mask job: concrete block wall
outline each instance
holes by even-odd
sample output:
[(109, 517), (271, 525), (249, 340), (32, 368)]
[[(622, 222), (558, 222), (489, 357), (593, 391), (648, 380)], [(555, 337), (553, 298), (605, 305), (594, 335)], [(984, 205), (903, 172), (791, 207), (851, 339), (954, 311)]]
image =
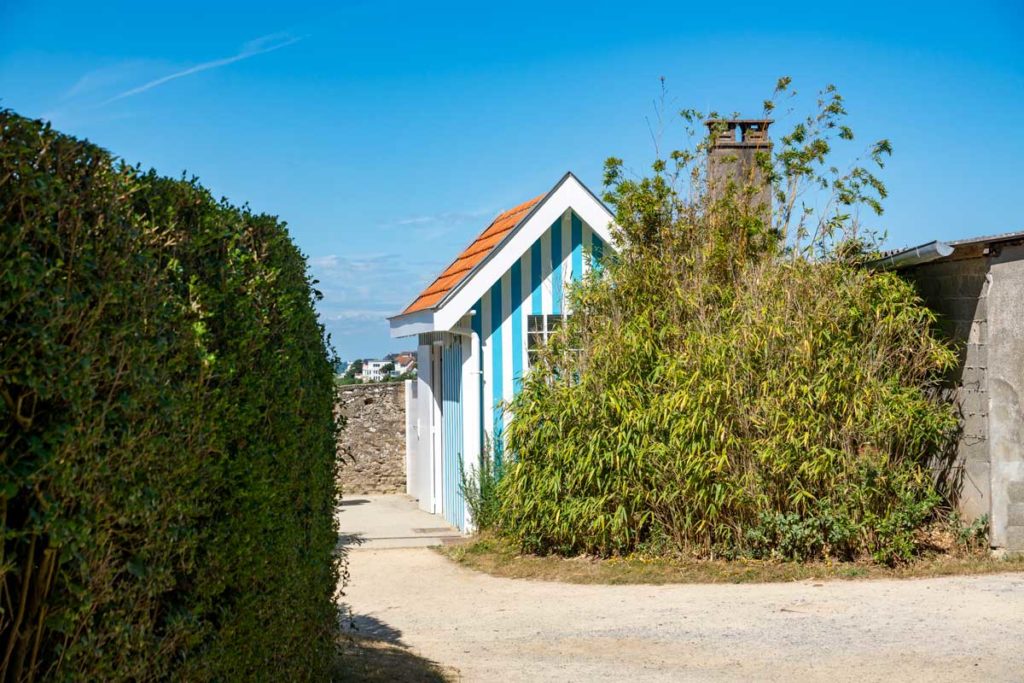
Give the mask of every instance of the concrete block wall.
[(993, 485), (992, 489), (991, 538), (993, 546), (1015, 552), (1024, 552), (1024, 244), (1002, 247), (990, 257), (988, 374), (989, 398), (989, 447)]
[(344, 385), (338, 388), (336, 413), (345, 417), (347, 424), (339, 435), (338, 452), (340, 463), (340, 477), (344, 495), (406, 493), (406, 408), (403, 382), (384, 383)]
[(939, 261), (917, 267), (907, 272), (930, 307), (941, 315), (943, 331), (958, 344), (961, 364), (950, 378), (949, 388), (960, 411), (963, 428), (954, 463), (954, 474), (961, 476), (959, 508), (969, 520), (989, 514), (991, 547), (999, 551), (1024, 554), (1024, 244), (993, 244), (967, 252), (968, 258)]
[[(959, 507), (964, 517), (972, 521), (991, 512), (991, 474), (988, 447), (988, 301), (987, 263), (983, 258), (958, 261), (942, 261), (921, 266), (908, 273), (925, 301), (940, 317), (940, 331), (957, 346), (960, 363), (948, 378), (948, 388), (960, 414), (962, 428), (955, 459), (949, 472), (952, 486), (959, 490)], [(941, 469), (947, 463), (936, 463)]]

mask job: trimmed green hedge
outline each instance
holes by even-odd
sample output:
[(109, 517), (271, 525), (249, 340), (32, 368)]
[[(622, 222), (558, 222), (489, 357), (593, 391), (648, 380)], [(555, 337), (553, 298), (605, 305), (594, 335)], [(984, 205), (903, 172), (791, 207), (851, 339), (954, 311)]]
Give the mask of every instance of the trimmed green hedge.
[(3, 518), (3, 555), (0, 559), (0, 677), (4, 680), (325, 680), (333, 663), (339, 561), (333, 512), (336, 496), (332, 358), (314, 310), (314, 290), (303, 258), (280, 220), (216, 200), (195, 181), (167, 179), (126, 166), (101, 149), (4, 110), (0, 114), (0, 507)]

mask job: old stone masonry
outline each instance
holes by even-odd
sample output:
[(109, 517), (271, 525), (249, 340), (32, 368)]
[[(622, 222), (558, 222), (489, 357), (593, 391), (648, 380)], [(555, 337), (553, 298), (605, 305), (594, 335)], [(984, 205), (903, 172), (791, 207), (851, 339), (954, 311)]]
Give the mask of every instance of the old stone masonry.
[(406, 488), (405, 439), (405, 408), (404, 387), (402, 382), (347, 385), (339, 387), (336, 411), (346, 419), (346, 425), (339, 435), (338, 454), (341, 464), (341, 480), (344, 494), (404, 493)]

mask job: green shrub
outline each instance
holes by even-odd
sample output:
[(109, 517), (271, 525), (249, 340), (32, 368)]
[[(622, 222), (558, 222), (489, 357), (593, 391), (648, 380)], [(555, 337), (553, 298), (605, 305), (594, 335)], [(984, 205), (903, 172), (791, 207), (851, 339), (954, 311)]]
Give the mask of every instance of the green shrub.
[(333, 513), (336, 496), (332, 366), (305, 263), (280, 221), (215, 199), (195, 181), (166, 179), (122, 165), (98, 147), (52, 131), (47, 125), (0, 110), (0, 426), (3, 533), (0, 592), (0, 671), (4, 680), (323, 680), (332, 661), (336, 614), (333, 598), (339, 574)]
[(857, 526), (844, 511), (833, 510), (826, 504), (811, 510), (803, 516), (793, 512), (765, 511), (760, 513), (757, 524), (746, 531), (746, 542), (751, 555), (756, 558), (771, 559), (800, 560), (818, 557), (837, 557), (841, 559), (850, 559), (851, 551), (856, 551), (856, 538)]
[(989, 516), (985, 513), (968, 524), (962, 517), (958, 510), (952, 510), (948, 517), (948, 525), (953, 534), (956, 547), (960, 550), (966, 552), (974, 552), (988, 547), (989, 531)]
[[(954, 354), (931, 333), (934, 319), (909, 285), (893, 274), (871, 272), (853, 263), (865, 234), (856, 232), (848, 205), (868, 202), (865, 193), (885, 194), (882, 185), (862, 167), (847, 176), (822, 177), (812, 170), (826, 164), (828, 131), (840, 131), (841, 99), (830, 89), (822, 100), (822, 111), (783, 141), (774, 159), (761, 159), (763, 174), (777, 183), (777, 222), (768, 224), (758, 193), (735, 185), (711, 193), (701, 164), (687, 170), (708, 148), (674, 153), (675, 169), (659, 160), (650, 178), (626, 179), (616, 159), (608, 166), (609, 193), (620, 227), (616, 259), (573, 291), (572, 318), (525, 380), (522, 393), (512, 403), (507, 446), (517, 456), (499, 485), (499, 529), (530, 552), (614, 554), (652, 546), (707, 556), (747, 554), (795, 559), (868, 556), (889, 564), (907, 559), (916, 551), (915, 532), (928, 520), (938, 500), (927, 460), (943, 450), (956, 426), (952, 409), (934, 398), (936, 378), (954, 362)], [(802, 192), (801, 178), (835, 190), (837, 213), (822, 216), (818, 224), (787, 226), (793, 209), (786, 192)]]
[(500, 470), (493, 460), (490, 447), (488, 447), (480, 460), (479, 466), (468, 472), (465, 463), (460, 461), (460, 488), (470, 512), (473, 523), (478, 530), (489, 530), (495, 527), (500, 514), (500, 500), (498, 494), (498, 483), (500, 479)]

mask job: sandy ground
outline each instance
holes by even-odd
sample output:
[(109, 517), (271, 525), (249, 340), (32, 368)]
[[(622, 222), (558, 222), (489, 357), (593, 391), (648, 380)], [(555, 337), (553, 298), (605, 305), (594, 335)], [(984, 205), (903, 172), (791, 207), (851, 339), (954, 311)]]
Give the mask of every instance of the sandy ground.
[[(500, 579), (458, 567), (427, 547), (375, 549), (369, 542), (350, 553), (351, 582), (345, 593), (356, 626), (362, 633), (407, 646), (423, 656), (459, 670), (466, 681), (540, 681), (643, 680), (1024, 681), (1024, 574), (889, 581), (848, 581), (747, 585), (599, 586)], [(387, 517), (387, 506), (369, 503), (359, 513), (371, 518)], [(420, 513), (415, 529), (439, 529), (438, 518)], [(342, 515), (343, 524), (359, 521)]]

